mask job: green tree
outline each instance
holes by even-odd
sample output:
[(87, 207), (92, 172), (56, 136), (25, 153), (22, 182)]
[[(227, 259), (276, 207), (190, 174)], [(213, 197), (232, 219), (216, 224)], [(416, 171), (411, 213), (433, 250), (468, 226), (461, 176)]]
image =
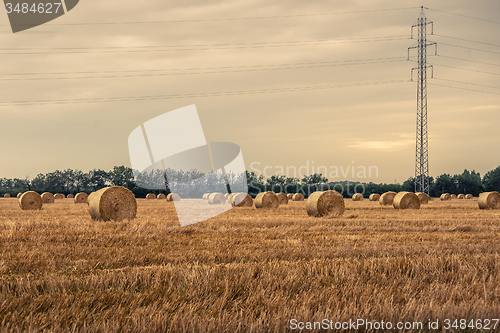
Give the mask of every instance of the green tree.
[(480, 174), (474, 171), (469, 172), (466, 168), (461, 175), (456, 175), (456, 186), (458, 194), (462, 193), (465, 194), (471, 194), (477, 197), (484, 189), (481, 179)]
[(500, 191), (500, 166), (495, 169), (487, 172), (483, 178), (482, 182), (486, 191)]
[(416, 191), (415, 190), (415, 179), (414, 177), (410, 177), (405, 181), (403, 182), (402, 187), (401, 185), (403, 191), (412, 192)]
[(109, 174), (105, 171), (100, 169), (95, 169), (89, 172), (90, 176), (90, 184), (92, 188), (93, 191), (96, 191), (109, 185), (110, 185), (111, 178)]
[(133, 173), (131, 168), (123, 166), (115, 166), (112, 171), (109, 172), (109, 178), (111, 179), (111, 183), (116, 186), (122, 186), (131, 189), (135, 186), (134, 177)]
[(456, 185), (454, 180), (452, 176), (448, 174), (442, 174), (436, 178), (436, 180), (431, 188), (431, 196), (438, 197), (442, 194), (445, 193), (455, 193), (456, 191)]
[(308, 185), (315, 184), (328, 183), (328, 179), (321, 174), (316, 173), (311, 175), (305, 176), (302, 178), (301, 183), (304, 184)]

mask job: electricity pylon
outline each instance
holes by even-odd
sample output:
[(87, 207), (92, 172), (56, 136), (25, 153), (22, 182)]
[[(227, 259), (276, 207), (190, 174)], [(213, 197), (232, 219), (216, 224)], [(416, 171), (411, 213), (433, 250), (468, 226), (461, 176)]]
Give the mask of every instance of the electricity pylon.
[(429, 171), (428, 148), (427, 108), (427, 68), (432, 68), (432, 65), (427, 66), (427, 46), (436, 45), (436, 53), (437, 51), (437, 44), (434, 42), (427, 43), (427, 33), (426, 29), (427, 25), (431, 24), (431, 36), (433, 33), (433, 22), (426, 19), (424, 12), (423, 5), (417, 21), (412, 27), (411, 37), (413, 40), (413, 28), (418, 26), (418, 41), (412, 46), (408, 48), (408, 60), (410, 49), (418, 49), (418, 66), (412, 69), (412, 81), (413, 79), (413, 70), (418, 69), (417, 94), (417, 115), (416, 138), (415, 169), (415, 192), (421, 192), (429, 194)]

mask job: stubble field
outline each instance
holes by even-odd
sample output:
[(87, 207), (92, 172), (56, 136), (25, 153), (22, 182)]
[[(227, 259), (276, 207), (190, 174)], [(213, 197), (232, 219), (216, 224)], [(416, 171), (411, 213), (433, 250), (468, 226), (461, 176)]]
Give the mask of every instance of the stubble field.
[[(304, 202), (293, 202), (276, 210), (258, 210), (254, 208), (233, 209), (208, 221), (181, 228), (176, 217), (173, 204), (165, 201), (138, 199), (138, 214), (136, 220), (119, 222), (95, 222), (90, 219), (86, 204), (74, 204), (71, 199), (56, 200), (55, 204), (46, 204), (41, 211), (21, 211), (15, 199), (0, 198), (0, 332), (290, 332), (293, 323), (330, 321), (339, 322), (361, 319), (380, 322), (422, 322), (426, 332), (429, 320), (441, 322), (446, 319), (482, 320), (500, 318), (500, 211), (479, 211), (476, 200), (431, 201), (420, 210), (399, 211), (367, 200), (356, 202), (346, 198), (347, 209), (341, 218), (308, 218)], [(408, 328), (409, 333), (423, 330)], [(367, 331), (362, 327), (352, 331)]]

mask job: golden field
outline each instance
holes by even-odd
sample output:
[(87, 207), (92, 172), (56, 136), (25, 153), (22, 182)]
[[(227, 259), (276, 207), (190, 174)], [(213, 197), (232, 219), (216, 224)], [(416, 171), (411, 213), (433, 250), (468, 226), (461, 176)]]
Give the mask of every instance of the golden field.
[[(336, 322), (363, 319), (396, 323), (400, 321), (423, 322), (426, 328), (429, 320), (459, 319), (476, 320), (500, 318), (500, 211), (480, 211), (476, 200), (431, 201), (419, 210), (398, 211), (390, 206), (382, 207), (377, 202), (345, 200), (347, 209), (341, 218), (311, 218), (306, 215), (305, 202), (292, 202), (275, 210), (258, 210), (254, 208), (236, 208), (208, 221), (181, 228), (175, 214), (174, 205), (163, 200), (138, 199), (138, 212), (136, 220), (119, 222), (96, 222), (91, 220), (85, 204), (74, 204), (72, 199), (57, 200), (52, 204), (45, 204), (41, 211), (21, 211), (15, 198), (0, 198), (0, 332), (293, 332), (290, 321), (311, 322), (327, 319)], [(363, 328), (349, 331), (363, 332)]]

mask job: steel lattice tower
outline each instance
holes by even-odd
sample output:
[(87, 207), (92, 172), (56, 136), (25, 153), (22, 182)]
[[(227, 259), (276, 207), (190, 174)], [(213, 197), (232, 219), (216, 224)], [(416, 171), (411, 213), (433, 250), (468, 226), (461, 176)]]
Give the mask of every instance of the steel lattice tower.
[(412, 77), (413, 75), (413, 70), (418, 69), (417, 94), (417, 115), (416, 138), (415, 167), (415, 192), (421, 192), (429, 194), (429, 172), (428, 149), (427, 107), (427, 68), (433, 65), (427, 65), (427, 46), (436, 45), (435, 42), (427, 43), (427, 25), (432, 24), (431, 36), (433, 33), (433, 22), (427, 20), (424, 13), (423, 5), (417, 21), (412, 27), (412, 34), (411, 38), (413, 39), (413, 28), (418, 26), (418, 40), (416, 44), (408, 48), (408, 60), (409, 58), (409, 49), (418, 49), (418, 66), (412, 69)]

